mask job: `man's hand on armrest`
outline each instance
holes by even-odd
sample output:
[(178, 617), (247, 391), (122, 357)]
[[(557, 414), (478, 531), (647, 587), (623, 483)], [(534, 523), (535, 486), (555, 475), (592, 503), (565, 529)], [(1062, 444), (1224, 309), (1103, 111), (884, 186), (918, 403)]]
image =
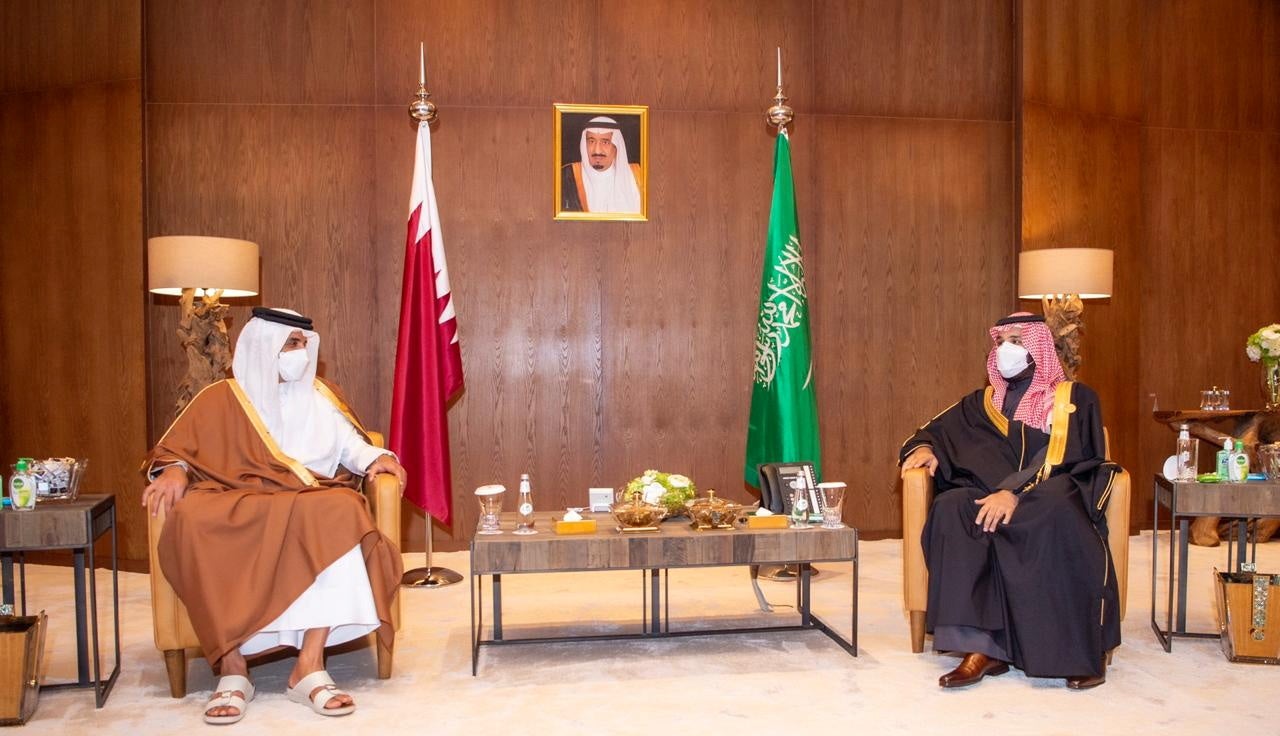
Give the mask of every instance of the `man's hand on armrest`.
[(189, 484), (189, 477), (185, 468), (177, 464), (166, 467), (144, 490), (142, 496), (142, 505), (148, 509), (149, 513), (153, 516), (157, 515), (161, 507), (168, 513), (179, 500), (184, 496)]
[(381, 473), (387, 473), (395, 476), (403, 487), (406, 481), (406, 474), (404, 469), (398, 462), (393, 455), (384, 453), (376, 458), (365, 470), (365, 477), (370, 478)]
[(931, 448), (927, 445), (921, 445), (910, 453), (903, 462), (901, 467), (901, 471), (904, 476), (906, 471), (915, 468), (922, 467), (926, 468), (931, 477), (934, 475), (938, 466), (938, 461)]

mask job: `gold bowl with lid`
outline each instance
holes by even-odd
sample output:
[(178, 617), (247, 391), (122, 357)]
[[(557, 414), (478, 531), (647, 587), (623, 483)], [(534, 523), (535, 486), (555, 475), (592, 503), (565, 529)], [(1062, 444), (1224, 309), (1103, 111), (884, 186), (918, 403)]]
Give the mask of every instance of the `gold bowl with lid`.
[(641, 493), (637, 492), (630, 495), (630, 499), (612, 504), (610, 508), (613, 517), (618, 523), (620, 532), (657, 531), (657, 525), (668, 514), (665, 506), (645, 502)]
[(715, 496), (715, 489), (708, 489), (708, 495), (704, 497), (698, 497), (685, 502), (686, 510), (691, 520), (693, 528), (697, 530), (720, 529), (732, 529), (735, 521), (749, 509), (742, 504)]

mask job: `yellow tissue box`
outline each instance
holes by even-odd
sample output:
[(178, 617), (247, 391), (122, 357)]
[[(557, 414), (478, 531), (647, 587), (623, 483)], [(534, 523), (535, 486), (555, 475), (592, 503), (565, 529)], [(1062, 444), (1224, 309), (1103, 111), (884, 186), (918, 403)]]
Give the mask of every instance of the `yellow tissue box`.
[(782, 515), (758, 516), (747, 516), (747, 527), (753, 529), (778, 529), (787, 528), (789, 524), (789, 517)]
[(560, 535), (581, 534), (591, 534), (597, 532), (597, 521), (594, 519), (583, 519), (576, 521), (571, 521), (557, 520), (555, 523), (555, 533)]

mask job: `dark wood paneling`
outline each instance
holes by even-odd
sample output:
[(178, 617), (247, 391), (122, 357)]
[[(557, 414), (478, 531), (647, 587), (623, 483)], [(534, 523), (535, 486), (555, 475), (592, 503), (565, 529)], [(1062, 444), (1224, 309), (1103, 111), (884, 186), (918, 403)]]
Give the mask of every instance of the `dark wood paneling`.
[[(689, 475), (697, 485), (740, 500), (755, 500), (744, 490), (743, 469), (762, 256), (768, 222), (775, 141), (754, 113), (665, 113), (654, 116), (654, 125), (665, 132), (652, 148), (652, 168), (664, 172), (650, 191), (653, 219), (646, 225), (628, 225), (607, 243), (603, 326), (606, 399), (602, 419), (602, 435), (606, 461), (601, 485), (618, 488), (648, 468)], [(812, 131), (794, 137), (801, 245), (808, 250), (807, 263), (812, 264), (814, 195), (807, 176), (806, 151), (812, 150)]]
[[(376, 99), (380, 104), (405, 105), (417, 87), (419, 42), (426, 42), (428, 87), (441, 109), (468, 105), (495, 106), (550, 105), (554, 102), (607, 102), (596, 97), (598, 26), (597, 4), (573, 0), (436, 0), (427, 4), (418, 0), (378, 0), (376, 7)], [(649, 99), (625, 99), (626, 104), (655, 104)]]
[[(472, 535), (479, 512), (472, 493), (479, 484), (504, 483), (514, 493), (521, 473), (530, 473), (539, 509), (585, 505), (586, 489), (602, 477), (601, 416), (607, 403), (602, 384), (600, 316), (602, 293), (615, 285), (602, 279), (602, 258), (618, 245), (619, 223), (569, 223), (551, 221), (552, 188), (549, 109), (451, 108), (443, 111), (433, 137), (434, 177), (461, 340), (466, 388), (450, 411), (455, 518), (451, 530), (441, 529), (435, 538), (440, 548), (461, 548)], [(389, 411), (409, 187), (412, 173), (414, 132), (403, 107), (378, 107), (377, 134), (376, 259), (373, 266), (378, 283), (390, 285), (379, 304), (372, 342), (379, 347), (382, 379), (377, 416), (385, 418)], [(406, 547), (422, 548), (422, 512), (406, 509)], [(477, 156), (475, 152), (513, 148), (531, 152), (525, 156)]]
[(1151, 126), (1168, 127), (1280, 131), (1280, 3), (1268, 0), (1147, 0), (1146, 69), (1146, 123)]
[(598, 101), (621, 104), (648, 104), (659, 109), (678, 110), (758, 112), (762, 117), (776, 91), (776, 48), (782, 48), (784, 84), (792, 106), (807, 113), (817, 111), (812, 86), (811, 4), (807, 2), (778, 3), (767, 0), (704, 0), (698, 3), (681, 0), (624, 0), (600, 3), (599, 36), (596, 52)]
[[(1143, 415), (1143, 396), (1134, 382), (1134, 368), (1143, 362), (1135, 332), (1141, 307), (1144, 271), (1141, 265), (1141, 129), (1138, 123), (1083, 114), (1037, 104), (1023, 104), (1022, 170), (1023, 204), (1021, 223), (1023, 248), (1076, 247), (1110, 248), (1115, 254), (1112, 298), (1086, 303), (1086, 332), (1082, 342), (1083, 360), (1078, 378), (1098, 391), (1111, 438), (1113, 458), (1139, 477), (1137, 470), (1142, 466), (1139, 433), (1142, 423), (1150, 421)], [(1041, 312), (1039, 303), (1023, 302), (1024, 308)], [(1147, 508), (1143, 506), (1134, 508), (1136, 518)]]
[(1144, 26), (1145, 0), (1022, 0), (1023, 100), (1095, 115), (1140, 120), (1143, 114), (1142, 46)]
[(829, 113), (885, 116), (958, 118), (1008, 121), (1013, 117), (1014, 6), (1011, 0), (814, 0), (814, 111)]
[[(369, 263), (373, 228), (371, 217), (374, 182), (374, 108), (336, 107), (300, 110), (285, 106), (148, 105), (148, 235), (198, 234), (242, 238), (259, 243), (262, 262), (260, 297), (253, 300), (230, 300), (233, 337), (248, 317), (249, 303), (291, 307), (313, 318), (321, 335), (322, 373), (342, 384), (356, 411), (365, 417), (380, 417), (380, 371), (367, 369), (385, 359), (385, 352), (371, 344), (367, 334), (378, 313), (379, 284)], [(179, 311), (172, 301), (150, 297), (151, 385), (152, 437), (163, 431), (172, 418), (172, 400), (185, 367), (174, 332)]]
[(137, 78), (141, 77), (141, 2), (137, 0), (7, 0), (0, 4), (0, 94)]
[[(1274, 322), (1280, 310), (1280, 273), (1272, 265), (1280, 248), (1280, 136), (1270, 134), (1153, 129), (1144, 129), (1142, 142), (1145, 267), (1140, 343), (1142, 395), (1154, 394), (1162, 409), (1193, 408), (1198, 405), (1199, 391), (1214, 385), (1231, 389), (1233, 409), (1260, 406), (1260, 368), (1246, 359), (1244, 340), (1260, 326)], [(1150, 420), (1142, 422), (1142, 477), (1149, 477), (1172, 451), (1174, 437), (1165, 426)], [(1134, 509), (1150, 503), (1150, 491), (1138, 482)]]
[(147, 102), (315, 104), (365, 104), (373, 102), (374, 5), (371, 0), (243, 0), (236, 2), (208, 2), (204, 0), (171, 0), (147, 3)]
[(824, 157), (815, 170), (814, 186), (819, 208), (814, 274), (817, 373), (826, 478), (849, 482), (846, 517), (866, 531), (895, 533), (901, 526), (901, 500), (896, 492), (898, 447), (917, 426), (984, 383), (989, 325), (1011, 310), (1013, 232), (1011, 125), (999, 123), (820, 117), (816, 137)]
[(141, 84), (137, 79), (7, 96), (0, 105), (0, 247), (0, 384), (0, 457), (6, 465), (18, 457), (78, 456), (90, 460), (83, 490), (116, 493), (123, 557), (145, 558), (145, 529), (139, 504), (140, 488), (137, 466), (146, 450), (145, 337), (143, 326), (142, 252)]

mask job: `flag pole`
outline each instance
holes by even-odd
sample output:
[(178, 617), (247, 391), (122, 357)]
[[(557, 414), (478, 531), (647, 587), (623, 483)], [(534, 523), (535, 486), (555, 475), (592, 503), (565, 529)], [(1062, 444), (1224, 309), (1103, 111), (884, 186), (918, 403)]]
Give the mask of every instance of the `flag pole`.
[[(406, 587), (429, 588), (439, 588), (460, 582), (463, 578), (459, 573), (447, 568), (432, 566), (433, 550), (434, 522), (430, 514), (424, 512), (425, 528), (425, 566), (406, 571), (402, 576), (401, 585)], [(425, 45), (420, 43), (419, 85), (414, 97), (409, 103), (408, 110), (410, 117), (420, 125), (433, 123), (438, 118), (438, 110), (436, 105), (428, 99), (430, 95), (425, 86)]]
[[(786, 126), (794, 120), (794, 110), (786, 104), (788, 98), (784, 93), (780, 47), (777, 47), (777, 87), (773, 105), (768, 108), (766, 112), (768, 123), (776, 127), (778, 135), (787, 135)], [(799, 577), (798, 565), (761, 565), (752, 570), (751, 578), (761, 604), (761, 610), (766, 610), (768, 605), (759, 589), (757, 577), (772, 581), (789, 582), (796, 581)], [(814, 575), (818, 570), (812, 570)]]

